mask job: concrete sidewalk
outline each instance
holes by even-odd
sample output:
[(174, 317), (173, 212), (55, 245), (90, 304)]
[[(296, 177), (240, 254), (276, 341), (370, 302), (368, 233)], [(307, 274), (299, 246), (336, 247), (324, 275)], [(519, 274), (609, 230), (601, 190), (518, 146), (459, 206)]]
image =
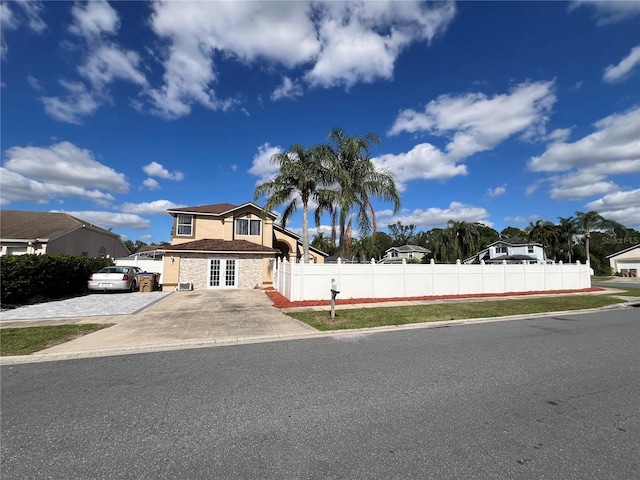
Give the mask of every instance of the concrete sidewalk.
[[(2, 322), (2, 326), (20, 326), (94, 323), (113, 324), (113, 326), (50, 348), (25, 356), (0, 357), (1, 365), (151, 352), (222, 345), (232, 345), (316, 337), (359, 336), (372, 333), (473, 323), (503, 321), (519, 318), (529, 318), (533, 315), (525, 315), (480, 319), (469, 319), (430, 323), (404, 325), (353, 330), (321, 332), (288, 316), (274, 307), (263, 290), (228, 290), (213, 291), (172, 292), (141, 311), (128, 315), (22, 320), (18, 322)], [(370, 308), (467, 301), (508, 300), (516, 297), (484, 297), (477, 299), (457, 299), (418, 301), (406, 301), (345, 305), (340, 305), (337, 309)], [(606, 288), (601, 291), (589, 293), (613, 295), (621, 290)], [(329, 310), (328, 306), (295, 308), (290, 310)], [(620, 297), (629, 303), (640, 301), (640, 297)], [(524, 299), (550, 295), (518, 296)], [(563, 314), (577, 314), (585, 311), (570, 311)], [(551, 312), (546, 315), (556, 315), (560, 312)], [(582, 292), (567, 295), (586, 294)]]

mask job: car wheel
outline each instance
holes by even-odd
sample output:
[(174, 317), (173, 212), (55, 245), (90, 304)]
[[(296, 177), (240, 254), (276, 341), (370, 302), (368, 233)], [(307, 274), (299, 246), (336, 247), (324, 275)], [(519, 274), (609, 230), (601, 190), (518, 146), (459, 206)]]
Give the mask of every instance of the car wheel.
[(136, 291), (137, 291), (136, 283), (135, 281), (131, 283), (130, 292), (132, 292), (132, 293)]

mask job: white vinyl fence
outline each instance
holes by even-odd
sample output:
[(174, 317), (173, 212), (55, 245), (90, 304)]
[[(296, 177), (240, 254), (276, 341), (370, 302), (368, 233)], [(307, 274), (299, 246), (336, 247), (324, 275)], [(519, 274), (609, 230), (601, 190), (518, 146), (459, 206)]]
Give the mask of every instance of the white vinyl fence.
[(156, 273), (160, 273), (159, 282), (162, 285), (163, 278), (164, 262), (163, 258), (154, 259), (136, 256), (115, 259), (115, 264), (118, 266), (136, 266), (142, 269), (143, 272)]
[(274, 274), (274, 288), (291, 301), (330, 299), (331, 283), (333, 279), (340, 285), (338, 299), (363, 298), (395, 298), (481, 294), (493, 294), (540, 291), (578, 290), (591, 288), (590, 268), (588, 264), (516, 264), (489, 264), (469, 265), (459, 264), (406, 264), (378, 264), (373, 261), (368, 264), (335, 263), (331, 264), (292, 263), (278, 260)]

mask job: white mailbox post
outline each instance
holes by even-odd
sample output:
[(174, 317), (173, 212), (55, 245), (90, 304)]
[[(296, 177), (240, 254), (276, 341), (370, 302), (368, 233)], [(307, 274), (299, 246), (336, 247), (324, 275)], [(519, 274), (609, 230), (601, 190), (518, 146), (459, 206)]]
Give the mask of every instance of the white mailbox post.
[(334, 319), (335, 317), (335, 309), (336, 297), (339, 292), (340, 294), (340, 289), (339, 285), (336, 281), (335, 279), (331, 279), (331, 318)]

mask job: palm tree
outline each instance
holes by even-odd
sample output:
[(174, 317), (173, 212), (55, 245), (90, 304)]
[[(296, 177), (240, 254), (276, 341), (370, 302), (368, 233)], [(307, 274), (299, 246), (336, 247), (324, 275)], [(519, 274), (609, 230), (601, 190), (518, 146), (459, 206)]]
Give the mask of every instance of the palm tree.
[(524, 231), (528, 232), (529, 239), (539, 242), (543, 247), (543, 251), (546, 258), (546, 251), (549, 246), (555, 251), (555, 247), (557, 244), (557, 232), (555, 226), (552, 222), (540, 220), (537, 220), (534, 224), (532, 221)]
[(571, 263), (572, 259), (572, 254), (574, 238), (577, 233), (576, 226), (575, 218), (571, 216), (567, 218), (559, 217), (558, 216), (559, 224), (556, 226), (560, 242), (564, 244), (567, 249), (568, 263)]
[(589, 245), (592, 232), (597, 231), (617, 232), (625, 230), (623, 226), (615, 221), (607, 220), (595, 211), (586, 212), (586, 213), (577, 211), (575, 214), (575, 224), (577, 232), (578, 233), (583, 235), (585, 240), (585, 246), (587, 262), (590, 262), (590, 254)]
[(400, 209), (400, 198), (393, 175), (386, 171), (378, 170), (369, 157), (371, 146), (379, 144), (379, 139), (376, 134), (369, 133), (362, 137), (347, 137), (341, 128), (334, 128), (328, 136), (331, 143), (329, 154), (331, 178), (337, 188), (323, 197), (323, 201), (319, 202), (319, 212), (325, 211), (330, 212), (339, 226), (340, 254), (344, 257), (346, 245), (347, 223), (355, 216), (356, 226), (362, 235), (371, 232), (374, 244), (377, 228), (375, 212), (370, 198), (375, 197), (387, 201), (393, 202), (395, 213)]
[(308, 215), (309, 201), (313, 199), (318, 200), (322, 195), (322, 189), (326, 184), (326, 169), (323, 162), (326, 157), (324, 147), (315, 146), (307, 150), (301, 144), (294, 144), (286, 152), (273, 155), (271, 159), (272, 163), (279, 165), (279, 172), (274, 178), (258, 185), (254, 193), (254, 201), (265, 195), (267, 199), (262, 212), (268, 212), (283, 204), (286, 206), (280, 220), (281, 225), (285, 228), (287, 222), (298, 208), (298, 202), (302, 203), (303, 223), (302, 229), (303, 245), (303, 260), (306, 264), (309, 260), (309, 234)]

